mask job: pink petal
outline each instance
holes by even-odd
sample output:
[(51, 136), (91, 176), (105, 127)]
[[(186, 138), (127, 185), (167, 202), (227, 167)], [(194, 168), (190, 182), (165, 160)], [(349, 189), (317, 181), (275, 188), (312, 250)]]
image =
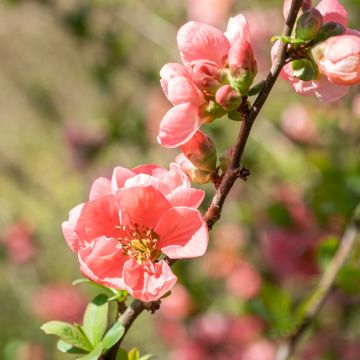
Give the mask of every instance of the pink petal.
[(125, 285), (129, 293), (135, 298), (146, 302), (155, 301), (165, 294), (173, 287), (177, 280), (176, 276), (172, 272), (169, 266), (164, 260), (156, 263), (150, 263), (146, 266), (140, 265), (134, 260), (130, 259), (124, 265), (123, 273)]
[(69, 213), (69, 220), (62, 223), (62, 229), (64, 237), (70, 248), (75, 252), (76, 252), (83, 246), (85, 246), (83, 241), (80, 240), (78, 235), (75, 231), (75, 228), (80, 215), (82, 210), (84, 206), (84, 204), (80, 204), (72, 209)]
[(107, 286), (123, 289), (125, 289), (122, 277), (124, 263), (129, 259), (123, 253), (118, 241), (104, 237), (99, 237), (91, 244), (79, 251), (78, 256), (80, 264), (80, 268), (83, 274), (94, 282)]
[(111, 190), (113, 194), (116, 194), (116, 191), (124, 186), (126, 180), (134, 176), (135, 174), (130, 170), (126, 168), (122, 167), (115, 167), (113, 171), (111, 182)]
[(110, 195), (96, 199), (85, 204), (82, 209), (75, 227), (75, 231), (81, 241), (89, 242), (101, 236), (105, 236), (110, 238), (118, 236), (116, 227), (119, 226), (119, 216), (116, 201), (114, 196)]
[(142, 186), (138, 187), (133, 187), (120, 189), (116, 195), (119, 208), (120, 220), (121, 225), (137, 224), (147, 226), (154, 228), (158, 221), (166, 211), (170, 208), (170, 204), (162, 194), (161, 192), (152, 186)]
[(345, 27), (347, 27), (348, 19), (348, 15), (346, 10), (342, 4), (337, 0), (322, 0), (316, 7), (316, 9), (320, 11), (320, 12), (323, 16), (323, 21), (324, 23), (329, 22), (335, 22), (339, 23)]
[(199, 129), (201, 122), (198, 112), (199, 112), (199, 108), (195, 105), (188, 103), (176, 105), (166, 113), (160, 124), (159, 134), (157, 140), (163, 146), (171, 148), (180, 146), (189, 140), (195, 133)]
[(167, 172), (168, 170), (165, 169), (157, 165), (153, 164), (143, 164), (145, 165), (140, 165), (136, 167), (131, 169), (135, 174), (145, 174), (150, 175), (156, 177), (160, 176), (162, 174)]
[(205, 101), (202, 94), (193, 81), (186, 70), (181, 64), (171, 63), (166, 65), (161, 69), (160, 74), (161, 78), (160, 82), (165, 94), (169, 101), (176, 105), (189, 102), (190, 103), (198, 105), (202, 104)]
[(89, 198), (90, 200), (94, 200), (98, 198), (103, 196), (110, 195), (111, 193), (111, 185), (110, 180), (104, 177), (99, 177), (101, 178), (96, 179), (93, 184), (90, 191)]
[(170, 171), (168, 171), (160, 176), (159, 179), (165, 186), (166, 183), (167, 188), (167, 192), (162, 191), (164, 195), (168, 194), (179, 187), (190, 187), (190, 183), (187, 176), (186, 175), (181, 169), (179, 165), (171, 162), (170, 167)]
[(163, 253), (173, 259), (197, 257), (203, 255), (207, 249), (208, 241), (208, 231), (207, 226), (202, 217), (199, 211), (185, 207), (170, 208), (162, 217), (159, 221), (155, 229), (160, 238), (158, 245), (161, 249)]
[(330, 82), (323, 76), (317, 82), (318, 86), (316, 90), (315, 89), (315, 94), (318, 99), (323, 102), (332, 102), (336, 101), (340, 99), (346, 95), (349, 89), (349, 86), (337, 85)]
[(196, 209), (200, 206), (204, 198), (205, 194), (203, 190), (192, 188), (181, 188), (179, 187), (172, 192), (168, 195), (166, 197), (173, 207), (183, 206)]
[(195, 60), (208, 60), (216, 62), (219, 66), (223, 65), (229, 50), (230, 46), (229, 42), (221, 31), (209, 25), (194, 21), (190, 21), (180, 28), (177, 37), (177, 41), (181, 56), (184, 63), (186, 66)]
[(250, 41), (250, 35), (249, 26), (246, 19), (242, 14), (230, 18), (228, 23), (227, 30), (225, 33), (225, 35), (229, 41), (231, 45), (232, 45), (241, 38), (244, 41)]
[(169, 193), (170, 191), (169, 185), (167, 182), (163, 181), (159, 178), (145, 174), (139, 174), (129, 179), (125, 182), (125, 187), (144, 186), (152, 186), (161, 192), (161, 193), (165, 195)]

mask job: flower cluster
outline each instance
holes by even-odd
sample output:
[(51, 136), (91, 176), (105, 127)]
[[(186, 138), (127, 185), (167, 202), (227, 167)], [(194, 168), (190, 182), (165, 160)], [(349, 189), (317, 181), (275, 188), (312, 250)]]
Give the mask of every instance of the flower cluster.
[(76, 207), (70, 212), (69, 220), (63, 223), (63, 232), (66, 240), (73, 251), (77, 253), (82, 273), (93, 281), (109, 287), (127, 290), (133, 297), (145, 301), (152, 301), (158, 299), (171, 289), (177, 280), (163, 256), (165, 255), (172, 259), (197, 257), (203, 255), (206, 250), (208, 241), (207, 227), (200, 213), (197, 209), (204, 196), (203, 191), (191, 188), (187, 177), (176, 164), (171, 164), (169, 171), (155, 165), (143, 165), (130, 170), (122, 167), (115, 168), (111, 179), (100, 178), (95, 181), (91, 189), (89, 201)]
[(214, 27), (198, 22), (191, 21), (182, 26), (178, 32), (177, 39), (178, 46), (184, 65), (173, 63), (166, 64), (160, 71), (161, 85), (167, 98), (174, 106), (166, 113), (160, 125), (158, 140), (161, 145), (168, 147), (178, 147), (191, 139), (202, 124), (210, 122), (228, 113), (230, 117), (235, 116), (243, 96), (247, 95), (249, 89), (257, 72), (257, 67), (250, 40), (249, 30), (247, 22), (243, 15), (239, 15), (230, 19), (225, 34)]
[[(348, 15), (346, 10), (338, 0), (321, 0), (316, 7), (311, 7), (311, 1), (304, 2), (304, 12), (298, 19), (295, 31), (296, 41), (291, 44), (293, 61), (284, 66), (280, 76), (289, 81), (294, 90), (299, 94), (305, 96), (315, 95), (320, 101), (329, 102), (338, 100), (346, 94), (350, 86), (360, 82), (360, 35), (358, 31), (347, 28), (348, 22)], [(284, 4), (284, 17), (289, 11), (291, 1), (286, 0)], [(277, 51), (279, 42), (274, 44), (272, 52), (273, 60)]]

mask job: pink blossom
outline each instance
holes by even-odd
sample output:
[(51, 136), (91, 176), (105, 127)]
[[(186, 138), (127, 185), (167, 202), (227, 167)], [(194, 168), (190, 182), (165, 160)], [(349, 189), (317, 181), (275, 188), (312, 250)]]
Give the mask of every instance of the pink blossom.
[(6, 248), (7, 255), (10, 261), (17, 264), (23, 264), (30, 261), (36, 255), (37, 251), (33, 238), (33, 230), (31, 226), (25, 222), (19, 221), (6, 228), (1, 237), (1, 239)]
[(243, 260), (244, 261), (239, 262), (228, 278), (226, 280), (226, 285), (229, 292), (231, 294), (242, 299), (247, 300), (253, 298), (258, 295), (261, 287), (261, 277), (250, 264)]
[[(292, 67), (291, 63), (284, 65), (281, 74), (281, 76), (288, 81), (297, 93), (304, 96), (316, 96), (320, 101), (327, 102), (337, 101), (345, 95), (348, 91), (348, 86), (336, 84), (334, 83), (324, 75), (320, 75), (320, 78), (316, 80), (304, 81), (300, 80), (293, 75)], [(336, 22), (346, 27), (348, 20), (348, 16), (346, 10), (338, 0), (321, 0), (316, 8), (320, 13), (322, 15), (323, 23), (330, 22)], [(277, 40), (272, 49), (272, 59), (274, 60), (279, 44)], [(292, 1), (289, 0), (284, 2), (284, 14), (285, 16)]]
[(202, 22), (209, 24), (213, 26), (222, 26), (226, 19), (231, 6), (234, 0), (185, 0), (186, 7), (189, 19)]
[(30, 342), (28, 343), (24, 343), (20, 344), (19, 348), (16, 349), (16, 353), (15, 358), (14, 360), (44, 360), (45, 358), (45, 352), (43, 348), (43, 347), (36, 343), (32, 343)]
[[(252, 52), (250, 44), (248, 25), (243, 15), (239, 15), (234, 18), (230, 18), (226, 32), (224, 33), (214, 27), (199, 22), (191, 21), (182, 26), (179, 30), (177, 37), (178, 46), (182, 60), (185, 66), (174, 63), (167, 64), (160, 70), (161, 85), (167, 98), (174, 106), (165, 115), (160, 124), (158, 140), (161, 145), (168, 147), (177, 147), (189, 141), (202, 124), (209, 122), (225, 114), (215, 101), (215, 93), (218, 88), (229, 81), (228, 77), (232, 75), (234, 83), (239, 82), (239, 91), (246, 91), (255, 75), (254, 68), (255, 60), (253, 59), (249, 62), (245, 56)], [(231, 61), (231, 74), (226, 70)]]
[(203, 255), (207, 247), (208, 237), (207, 226), (197, 208), (204, 195), (202, 191), (191, 189), (187, 177), (176, 164), (171, 164), (171, 169), (168, 171), (155, 165), (142, 165), (130, 170), (120, 167), (115, 168), (112, 179), (100, 178), (95, 181), (90, 192), (90, 201), (74, 208), (69, 215), (69, 220), (63, 223), (64, 237), (73, 251), (77, 253), (82, 273), (95, 282), (111, 287), (127, 290), (133, 297), (145, 301), (152, 301), (158, 299), (171, 289), (176, 282), (176, 278), (166, 261), (158, 259), (162, 253), (173, 259), (197, 257)]
[(341, 35), (330, 38), (321, 45), (324, 49), (323, 56), (320, 58), (319, 63), (320, 70), (328, 79), (331, 82), (338, 85), (354, 85), (360, 81), (360, 37), (352, 35)]
[(160, 312), (161, 315), (169, 319), (179, 320), (187, 316), (191, 311), (193, 304), (189, 294), (184, 286), (178, 284), (174, 286), (171, 292), (171, 296), (164, 298), (161, 305)]
[(250, 344), (244, 351), (242, 355), (241, 360), (275, 360), (275, 349), (276, 351), (274, 344), (273, 344), (267, 340), (263, 339), (261, 339)]
[(34, 313), (41, 321), (58, 320), (74, 323), (80, 321), (83, 315), (87, 302), (86, 298), (78, 289), (71, 286), (60, 284), (49, 284), (44, 286), (36, 292), (32, 299), (32, 309)]

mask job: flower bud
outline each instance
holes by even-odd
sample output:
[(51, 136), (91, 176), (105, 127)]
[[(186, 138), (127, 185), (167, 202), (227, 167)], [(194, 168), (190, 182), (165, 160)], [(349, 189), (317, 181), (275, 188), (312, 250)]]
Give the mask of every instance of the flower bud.
[(331, 37), (340, 35), (344, 34), (346, 30), (344, 26), (339, 23), (335, 22), (326, 22), (322, 27), (320, 31), (317, 35), (315, 39), (316, 42), (321, 42), (326, 40)]
[(236, 84), (236, 86), (243, 96), (246, 95), (256, 75), (257, 71), (257, 65), (253, 50), (251, 44), (246, 40), (240, 38), (232, 45), (229, 51), (228, 59), (230, 71), (232, 77)]
[(233, 89), (232, 89), (230, 85), (224, 85), (217, 90), (215, 97), (216, 102), (225, 110), (227, 111), (231, 111), (237, 109), (240, 105), (242, 101), (242, 99), (241, 94)]
[(316, 37), (320, 30), (322, 26), (322, 22), (323, 22), (321, 13), (315, 8), (305, 11), (298, 20), (297, 23), (295, 33), (297, 38), (304, 40), (310, 40)]
[(198, 184), (204, 184), (208, 183), (212, 181), (212, 177), (210, 172), (204, 171), (201, 170), (195, 167), (186, 157), (183, 153), (181, 153), (176, 157), (175, 161), (180, 167), (184, 173), (188, 176), (191, 181)]
[(328, 79), (331, 82), (338, 85), (354, 85), (360, 81), (360, 37), (352, 35), (342, 35), (340, 36), (332, 37), (322, 44), (324, 51), (323, 55), (319, 60), (319, 65), (321, 73), (325, 75)]
[(191, 75), (193, 80), (199, 88), (210, 95), (214, 94), (217, 88), (218, 88), (222, 85), (221, 82), (223, 76), (217, 64), (211, 61), (207, 60), (197, 60), (192, 62), (190, 66), (191, 70)]
[(184, 154), (196, 168), (210, 172), (216, 171), (216, 165), (217, 159), (216, 152), (216, 148), (214, 143), (208, 135), (199, 130), (198, 130), (192, 138), (188, 142), (181, 146), (181, 149)]
[(314, 62), (307, 59), (299, 59), (291, 62), (292, 68), (292, 72), (293, 76), (303, 81), (307, 81), (314, 80), (318, 77), (318, 70), (316, 65)]
[(232, 148), (230, 148), (223, 151), (219, 158), (220, 166), (223, 172), (225, 172), (228, 168), (230, 165), (233, 154)]
[(226, 111), (218, 104), (214, 101), (210, 100), (207, 104), (204, 104), (201, 108), (200, 113), (202, 118), (204, 122), (209, 123), (216, 119), (220, 118), (226, 114)]

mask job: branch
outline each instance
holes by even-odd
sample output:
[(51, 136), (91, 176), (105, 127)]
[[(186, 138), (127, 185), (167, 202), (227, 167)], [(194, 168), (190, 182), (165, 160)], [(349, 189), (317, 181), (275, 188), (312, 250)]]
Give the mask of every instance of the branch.
[[(287, 55), (287, 44), (280, 42), (279, 49), (270, 71), (265, 81), (264, 87), (256, 99), (250, 110), (245, 109), (242, 113), (244, 116), (236, 142), (233, 148), (233, 155), (231, 163), (229, 167), (225, 173), (221, 182), (215, 193), (211, 203), (204, 216), (206, 222), (209, 230), (211, 230), (213, 226), (220, 218), (224, 203), (230, 191), (241, 171), (240, 164), (249, 135), (254, 122), (267, 99), (280, 72), (286, 61)], [(120, 316), (119, 321), (123, 323), (127, 331), (136, 318), (140, 315), (142, 311), (150, 307), (152, 303), (146, 303), (135, 299), (124, 313)], [(284, 36), (290, 36), (292, 32), (297, 16), (302, 4), (303, 0), (293, 0), (283, 33)], [(104, 356), (104, 360), (111, 360), (115, 359), (115, 354), (123, 338)], [(167, 262), (171, 265), (176, 261), (166, 258)], [(244, 98), (243, 104), (246, 104), (246, 98)]]
[(318, 314), (326, 300), (333, 286), (339, 272), (345, 263), (351, 251), (356, 243), (356, 239), (360, 231), (360, 204), (355, 210), (353, 217), (350, 223), (347, 227), (343, 235), (338, 249), (327, 269), (323, 274), (316, 289), (311, 296), (304, 310), (304, 318), (303, 322), (295, 332), (286, 342), (279, 346), (276, 358), (276, 360), (288, 360), (294, 353), (298, 343), (302, 336), (312, 323)]

